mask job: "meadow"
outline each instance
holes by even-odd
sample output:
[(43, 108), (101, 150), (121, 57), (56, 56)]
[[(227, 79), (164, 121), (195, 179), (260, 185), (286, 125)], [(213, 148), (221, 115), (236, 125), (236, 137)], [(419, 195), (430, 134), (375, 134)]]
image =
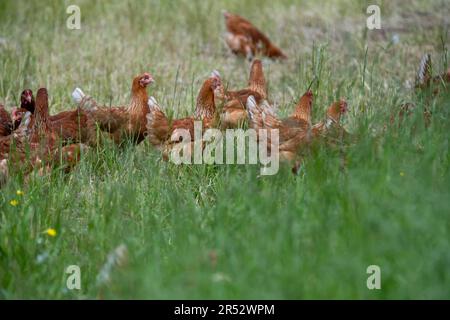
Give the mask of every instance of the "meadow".
[[(104, 104), (123, 105), (129, 100), (132, 76), (149, 71), (157, 82), (148, 89), (174, 118), (192, 114), (199, 85), (216, 68), (232, 89), (245, 87), (250, 63), (231, 54), (224, 44), (223, 9), (245, 16), (269, 35), (290, 57), (284, 62), (263, 61), (271, 99), (277, 103), (279, 115), (288, 115), (314, 78), (314, 121), (321, 120), (328, 105), (343, 96), (348, 101), (349, 111), (342, 124), (354, 137), (350, 143), (331, 148), (318, 144), (309, 151), (297, 177), (284, 165), (275, 176), (259, 176), (259, 165), (176, 165), (166, 162), (148, 142), (119, 149), (112, 145), (90, 150), (70, 175), (57, 170), (48, 175), (14, 176), (0, 190), (0, 299), (175, 299), (448, 299), (450, 295), (450, 164), (449, 143), (450, 90), (441, 90), (438, 95), (411, 89), (422, 53), (431, 52), (434, 74), (441, 73), (449, 67), (450, 5), (446, 0), (382, 1), (308, 1), (296, 0), (156, 1), (0, 1), (0, 101), (9, 108), (17, 104), (22, 89), (48, 87), (51, 113), (73, 108), (70, 93), (78, 86)], [(107, 271), (109, 281), (100, 280), (109, 256), (119, 245), (127, 249), (126, 262)], [(366, 9), (369, 4), (380, 4), (383, 30), (368, 30)], [(66, 8), (73, 3), (81, 8), (81, 30), (71, 30), (66, 27)], [(416, 104), (416, 111), (400, 125), (389, 120), (405, 101)], [(369, 290), (366, 285), (368, 265), (378, 265), (381, 270), (381, 290)], [(81, 270), (81, 290), (68, 290), (66, 268), (76, 264)], [(425, 128), (422, 112), (425, 103), (432, 111), (431, 125)]]

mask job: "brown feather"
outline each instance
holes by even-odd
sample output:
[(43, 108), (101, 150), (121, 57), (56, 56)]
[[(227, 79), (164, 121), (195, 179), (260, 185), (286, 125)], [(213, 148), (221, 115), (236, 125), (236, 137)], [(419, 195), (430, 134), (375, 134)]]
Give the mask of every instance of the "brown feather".
[(10, 115), (6, 110), (2, 104), (0, 104), (0, 137), (7, 136), (11, 134), (13, 129), (13, 123)]

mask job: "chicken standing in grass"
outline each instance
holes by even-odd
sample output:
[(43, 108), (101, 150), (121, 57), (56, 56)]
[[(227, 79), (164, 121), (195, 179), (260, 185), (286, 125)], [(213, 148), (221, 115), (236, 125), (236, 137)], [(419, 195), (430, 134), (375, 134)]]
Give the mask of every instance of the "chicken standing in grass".
[(312, 137), (315, 139), (321, 137), (329, 137), (333, 135), (336, 136), (340, 136), (341, 134), (348, 135), (344, 128), (340, 124), (341, 116), (347, 112), (347, 102), (343, 99), (338, 101), (331, 104), (327, 110), (325, 119), (319, 122), (312, 127)]
[(30, 135), (29, 140), (32, 145), (35, 144), (45, 149), (53, 149), (57, 143), (58, 135), (53, 129), (51, 125), (50, 117), (49, 113), (48, 96), (47, 90), (44, 87), (38, 90), (36, 98), (36, 108), (31, 118), (30, 131)]
[(60, 163), (72, 168), (78, 160), (77, 152), (84, 147), (80, 145), (71, 145), (59, 149), (59, 137), (57, 133), (51, 125), (48, 104), (48, 94), (46, 88), (42, 88), (38, 90), (36, 98), (36, 106), (33, 115), (28, 111), (26, 113), (19, 128), (11, 135), (0, 139), (0, 160), (6, 160), (23, 173), (27, 174), (34, 168), (46, 169), (55, 164), (57, 159), (64, 159)]
[[(87, 143), (94, 139), (95, 129), (93, 125), (89, 123), (85, 110), (78, 108), (74, 110), (65, 111), (49, 116), (49, 124), (55, 132), (57, 132), (60, 139), (63, 145), (82, 142)], [(35, 102), (33, 92), (29, 89), (25, 89), (21, 95), (21, 104), (19, 108), (13, 108), (12, 113), (13, 127), (14, 131), (20, 124), (23, 116), (26, 112), (34, 113), (35, 109)]]
[(52, 122), (49, 114), (47, 93), (46, 89), (40, 89), (37, 96), (36, 111), (32, 118), (30, 133), (30, 143), (34, 150), (38, 151), (37, 155), (42, 159), (54, 165), (64, 166), (66, 171), (74, 167), (76, 163), (80, 160), (81, 153), (87, 150), (87, 147), (83, 144), (70, 144), (59, 148), (60, 141), (65, 138), (58, 133), (59, 126), (55, 125), (59, 121), (61, 122), (61, 126), (71, 126), (76, 120), (72, 119), (74, 112), (67, 112), (66, 115)]
[(264, 74), (261, 60), (255, 59), (251, 65), (248, 83), (247, 87), (243, 89), (235, 91), (225, 91), (223, 95), (224, 97), (224, 104), (221, 115), (221, 128), (230, 128), (237, 127), (248, 119), (248, 114), (245, 106), (249, 96), (253, 96), (258, 104), (268, 98), (267, 87), (266, 80)]
[[(311, 113), (313, 100), (313, 96), (312, 92), (308, 90), (300, 99), (294, 111), (290, 117), (284, 119), (280, 119), (274, 114), (273, 110), (267, 102), (263, 102), (259, 106), (253, 96), (250, 96), (247, 102), (247, 108), (249, 112), (250, 124), (252, 128), (257, 130), (262, 129), (269, 129), (268, 138), (272, 135), (273, 130), (278, 130), (279, 138), (279, 144), (278, 151), (280, 160), (290, 163), (295, 163), (294, 168), (295, 173), (299, 168), (298, 154), (301, 148), (308, 145), (311, 140), (312, 135), (311, 130)], [(274, 152), (271, 140), (268, 146), (270, 152)]]
[(274, 59), (286, 59), (287, 57), (282, 51), (269, 40), (269, 38), (251, 23), (249, 21), (238, 15), (227, 12), (224, 12), (225, 23), (227, 31), (225, 38), (226, 43), (234, 54), (240, 54), (245, 56), (250, 61), (258, 54)]
[(27, 112), (34, 113), (35, 107), (35, 102), (32, 90), (28, 89), (26, 89), (22, 91), (20, 101), (20, 107), (14, 107), (12, 110), (11, 115), (13, 123), (13, 130), (17, 129), (19, 126), (22, 120), (23, 115)]
[[(447, 71), (439, 75), (433, 76), (432, 73), (432, 69), (431, 54), (425, 54), (422, 58), (416, 76), (416, 84), (415, 88), (421, 90), (431, 90), (432, 94), (436, 95), (443, 91), (446, 92), (450, 92), (450, 68), (447, 69)], [(431, 116), (430, 103), (431, 105), (430, 97), (427, 97), (423, 112), (424, 122), (427, 127), (431, 124)], [(401, 106), (399, 113), (399, 117), (400, 121), (406, 116), (410, 115), (415, 108), (415, 105), (407, 103)]]
[[(426, 95), (423, 108), (423, 115), (424, 123), (426, 127), (430, 126), (432, 113), (430, 109), (431, 98), (444, 90), (449, 91), (450, 85), (450, 68), (444, 73), (433, 77), (432, 69), (431, 55), (427, 53), (421, 59), (417, 73), (416, 72), (415, 87), (416, 91), (420, 93), (431, 93), (431, 95)], [(418, 107), (413, 103), (403, 103), (398, 110), (393, 111), (396, 112), (390, 116), (390, 123), (394, 124), (397, 118), (400, 125), (406, 117), (410, 117)]]
[(36, 108), (34, 114), (27, 112), (17, 132), (9, 136), (0, 139), (0, 159), (8, 159), (14, 166), (22, 168), (21, 172), (28, 172), (33, 168), (35, 164), (47, 159), (54, 148), (57, 136), (51, 130), (48, 118), (48, 100), (46, 88), (41, 88), (38, 92), (36, 102)]
[[(194, 120), (202, 121), (202, 130), (216, 126), (216, 104), (215, 97), (217, 92), (222, 84), (217, 72), (213, 72), (211, 76), (204, 82), (197, 97), (194, 117), (189, 117), (170, 121), (166, 116), (154, 97), (151, 97), (148, 102), (147, 128), (148, 138), (151, 144), (162, 151), (164, 159), (168, 160), (168, 154), (177, 143), (191, 143), (195, 140), (194, 133)], [(187, 130), (190, 135), (190, 141), (182, 141), (182, 134)]]
[(144, 140), (146, 129), (146, 116), (148, 112), (148, 101), (147, 86), (154, 82), (153, 77), (148, 73), (143, 73), (132, 80), (131, 100), (128, 106), (116, 107), (99, 107), (92, 98), (84, 95), (80, 89), (76, 89), (73, 94), (73, 98), (80, 106), (85, 108), (88, 112), (88, 116), (91, 122), (96, 124), (100, 130), (106, 132), (113, 141), (118, 145), (122, 144), (125, 140), (129, 139), (137, 144)]
[(28, 145), (30, 120), (31, 118), (31, 113), (27, 112), (22, 119), (22, 121), (18, 129), (11, 134), (4, 137), (0, 137), (0, 160), (6, 160), (10, 158), (14, 159), (14, 163), (18, 163), (20, 165), (25, 159), (25, 155)]
[(450, 68), (448, 68), (446, 72), (442, 74), (435, 76), (432, 75), (432, 69), (431, 54), (425, 54), (420, 61), (419, 68), (416, 75), (416, 82), (415, 87), (419, 89), (425, 89), (433, 87), (433, 93), (435, 94), (439, 92), (439, 85), (443, 83), (446, 87), (450, 85)]
[[(86, 111), (78, 107), (76, 110), (64, 111), (55, 115), (51, 115), (48, 117), (49, 125), (58, 135), (64, 145), (72, 143), (85, 142), (91, 143), (95, 138), (95, 127), (88, 119)], [(34, 115), (35, 109), (35, 102), (33, 92), (29, 89), (25, 89), (21, 95), (21, 103), (19, 108), (13, 108), (12, 113), (12, 128), (10, 133), (16, 129), (20, 124), (25, 113), (29, 112)], [(0, 128), (1, 126), (1, 120), (0, 122)]]

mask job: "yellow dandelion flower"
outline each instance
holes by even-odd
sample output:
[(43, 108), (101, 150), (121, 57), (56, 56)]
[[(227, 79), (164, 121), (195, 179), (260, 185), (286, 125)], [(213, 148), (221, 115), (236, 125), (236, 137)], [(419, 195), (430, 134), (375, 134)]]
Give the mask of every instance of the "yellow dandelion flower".
[(55, 237), (57, 234), (56, 230), (52, 228), (50, 228), (45, 231), (45, 232), (48, 236), (53, 237)]
[(405, 174), (402, 170), (400, 173), (400, 177), (401, 175), (403, 177)]
[(16, 194), (19, 196), (23, 196), (24, 194), (24, 192), (23, 191), (19, 189), (19, 190), (16, 191)]
[(15, 207), (16, 206), (19, 204), (19, 201), (15, 199), (14, 199), (10, 201), (10, 205)]

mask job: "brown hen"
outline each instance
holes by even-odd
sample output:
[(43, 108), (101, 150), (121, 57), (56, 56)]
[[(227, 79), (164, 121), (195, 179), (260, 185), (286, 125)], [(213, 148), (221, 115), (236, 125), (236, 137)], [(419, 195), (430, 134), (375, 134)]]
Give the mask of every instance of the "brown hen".
[(26, 113), (19, 128), (11, 135), (0, 139), (0, 159), (8, 159), (8, 162), (12, 163), (15, 168), (26, 174), (36, 167), (41, 169), (48, 168), (54, 163), (57, 154), (62, 154), (62, 159), (69, 161), (68, 166), (72, 167), (76, 162), (65, 156), (74, 150), (78, 149), (76, 145), (72, 145), (59, 150), (59, 138), (51, 124), (48, 105), (48, 94), (46, 88), (42, 88), (37, 91), (35, 111), (33, 115), (29, 112)]
[(13, 131), (18, 128), (22, 120), (23, 115), (27, 112), (34, 113), (35, 107), (35, 102), (32, 90), (28, 89), (26, 89), (22, 91), (20, 101), (20, 107), (15, 107), (12, 109), (11, 116), (13, 124)]
[(241, 54), (247, 57), (251, 61), (256, 54), (260, 54), (273, 59), (286, 59), (287, 57), (281, 50), (270, 41), (268, 37), (257, 28), (249, 21), (238, 15), (224, 12), (225, 23), (227, 31), (225, 38), (227, 44), (234, 54)]
[[(302, 147), (308, 145), (311, 139), (311, 113), (313, 98), (312, 92), (308, 90), (300, 99), (294, 111), (290, 117), (283, 119), (277, 118), (269, 104), (265, 102), (258, 105), (253, 97), (249, 97), (247, 104), (247, 108), (249, 112), (250, 124), (252, 128), (257, 130), (262, 129), (268, 129), (268, 137), (271, 137), (274, 132), (273, 130), (278, 130), (279, 142), (278, 151), (280, 160), (291, 163), (296, 162), (294, 169), (296, 173), (299, 165), (298, 160), (298, 153)], [(273, 152), (273, 144), (270, 138), (269, 148), (269, 152)]]
[(93, 99), (79, 92), (82, 96), (77, 95), (74, 99), (80, 106), (85, 108), (88, 112), (89, 121), (93, 123), (102, 131), (106, 132), (109, 136), (116, 144), (120, 145), (126, 140), (130, 140), (137, 144), (144, 140), (146, 131), (146, 116), (148, 112), (148, 96), (146, 88), (150, 84), (154, 82), (153, 78), (149, 73), (145, 73), (134, 78), (132, 83), (131, 96), (131, 100), (129, 106), (115, 107), (101, 107), (97, 105)]
[(255, 59), (251, 65), (248, 83), (247, 87), (243, 89), (235, 91), (228, 91), (224, 92), (224, 104), (221, 115), (221, 127), (224, 129), (237, 127), (248, 119), (248, 114), (246, 108), (245, 108), (248, 97), (253, 96), (257, 103), (260, 103), (268, 97), (267, 90), (267, 86), (264, 74), (261, 60)]
[(327, 110), (325, 119), (316, 124), (312, 128), (312, 134), (313, 138), (324, 137), (331, 134), (332, 132), (336, 133), (340, 131), (341, 132), (346, 132), (340, 124), (340, 120), (342, 115), (347, 112), (347, 102), (342, 98), (340, 101), (332, 103)]
[(11, 116), (7, 111), (1, 103), (0, 105), (0, 137), (2, 137), (7, 136), (11, 134), (13, 130), (13, 122)]
[[(154, 97), (149, 98), (148, 104), (149, 112), (147, 116), (147, 128), (148, 138), (151, 144), (162, 151), (164, 159), (167, 160), (169, 153), (175, 145), (181, 142), (186, 143), (190, 143), (194, 141), (194, 121), (198, 120), (202, 122), (202, 130), (216, 126), (216, 118), (215, 93), (221, 85), (221, 80), (214, 71), (210, 78), (205, 81), (202, 86), (197, 97), (196, 106), (194, 117), (189, 117), (170, 121), (166, 116)], [(189, 132), (190, 137), (189, 141), (183, 141), (183, 133)]]

